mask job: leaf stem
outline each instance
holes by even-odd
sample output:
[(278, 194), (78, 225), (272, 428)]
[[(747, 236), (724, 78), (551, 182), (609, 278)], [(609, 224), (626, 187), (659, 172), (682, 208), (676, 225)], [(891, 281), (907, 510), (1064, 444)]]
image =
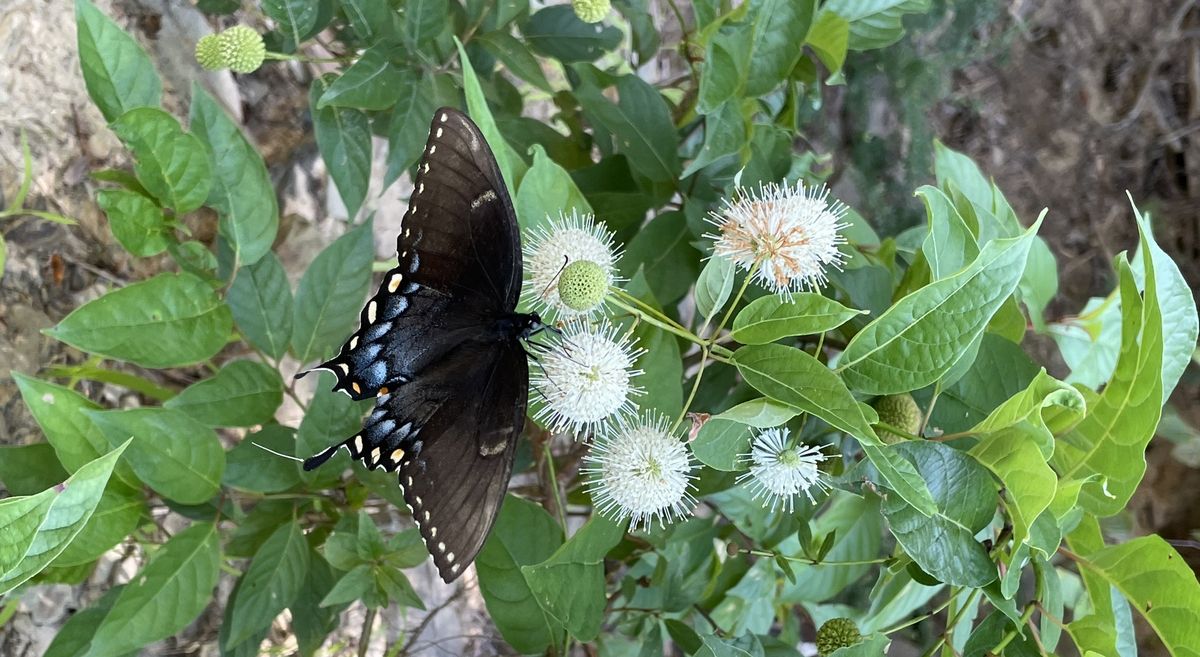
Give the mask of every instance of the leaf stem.
[(679, 415), (671, 429), (671, 434), (675, 436), (675, 433), (686, 416), (687, 412), (695, 398), (700, 383), (709, 357), (709, 350), (705, 345), (701, 345), (701, 357), (692, 387), (688, 396), (682, 407)]
[(720, 322), (714, 329), (709, 340), (709, 344), (715, 344), (721, 332), (731, 318), (738, 304), (744, 295), (750, 281), (758, 269), (758, 263), (756, 262), (747, 273), (736, 295), (730, 301), (725, 314)]
[(549, 482), (552, 489), (558, 518), (564, 532), (568, 529), (565, 513), (565, 507), (562, 500), (556, 473), (553, 455), (550, 448), (552, 437), (543, 443), (543, 452), (549, 476)]
[(852, 566), (886, 564), (894, 561), (894, 557), (886, 557), (874, 559), (847, 561), (822, 561), (805, 557), (793, 557), (764, 550), (744, 549), (743, 553), (757, 556), (782, 559), (791, 562), (795, 562), (810, 565), (833, 566), (841, 566), (845, 567)]

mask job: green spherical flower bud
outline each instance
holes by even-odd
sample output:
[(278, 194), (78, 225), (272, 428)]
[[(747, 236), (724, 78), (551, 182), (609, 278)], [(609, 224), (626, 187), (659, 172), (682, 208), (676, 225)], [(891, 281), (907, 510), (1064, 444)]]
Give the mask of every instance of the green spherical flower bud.
[(822, 657), (827, 657), (838, 649), (854, 645), (862, 641), (862, 635), (854, 622), (848, 618), (834, 618), (823, 624), (817, 632), (816, 639), (818, 654)]
[(261, 36), (251, 28), (238, 25), (223, 31), (220, 35), (222, 53), (229, 69), (238, 73), (249, 73), (257, 70), (265, 59), (266, 51), (265, 45)]
[[(874, 403), (881, 422), (903, 430), (910, 434), (916, 435), (920, 429), (922, 420), (922, 414), (920, 408), (910, 394), (906, 393), (881, 397)], [(885, 443), (892, 444), (902, 442), (907, 437), (885, 430), (881, 430), (878, 435)]]
[(558, 285), (558, 293), (563, 303), (572, 310), (583, 312), (594, 308), (601, 303), (607, 293), (609, 282), (603, 269), (596, 263), (586, 260), (577, 260), (563, 268)]
[(223, 54), (220, 36), (214, 34), (210, 34), (203, 37), (197, 42), (195, 50), (195, 57), (199, 64), (206, 70), (219, 70), (225, 68), (227, 64)]
[(604, 19), (610, 11), (611, 7), (610, 0), (572, 0), (572, 5), (577, 16), (581, 20), (588, 23), (595, 23)]

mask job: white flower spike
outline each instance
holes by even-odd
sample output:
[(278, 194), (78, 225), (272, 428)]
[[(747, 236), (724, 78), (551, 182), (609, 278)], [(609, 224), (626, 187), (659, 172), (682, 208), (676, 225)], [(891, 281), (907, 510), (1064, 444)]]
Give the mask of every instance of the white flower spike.
[[(566, 319), (589, 316), (601, 308), (607, 291), (617, 280), (615, 266), (621, 255), (614, 247), (613, 235), (590, 214), (580, 214), (574, 208), (569, 216), (561, 213), (558, 219), (551, 219), (548, 226), (540, 226), (530, 231), (524, 250), (526, 278), (522, 297), (532, 299), (536, 309), (546, 318)], [(589, 267), (589, 286), (600, 289), (602, 294), (570, 295), (565, 303), (559, 288), (565, 268), (581, 261), (593, 263), (595, 268)]]
[(631, 397), (642, 394), (642, 390), (632, 385), (631, 380), (643, 372), (634, 368), (634, 363), (645, 351), (635, 347), (629, 334), (623, 333), (620, 327), (603, 322), (594, 326), (581, 321), (568, 323), (561, 335), (541, 355), (531, 374), (531, 383), (539, 398), (535, 404), (535, 418), (553, 431), (578, 434), (612, 425), (638, 409)]
[(752, 442), (750, 453), (742, 457), (741, 461), (750, 463), (750, 469), (737, 478), (738, 483), (749, 480), (749, 487), (755, 499), (763, 498), (763, 505), (773, 512), (782, 506), (789, 514), (793, 512), (795, 499), (802, 493), (807, 496), (810, 502), (815, 502), (813, 490), (821, 491), (831, 488), (823, 478), (824, 474), (818, 469), (818, 464), (830, 457), (822, 452), (823, 446), (790, 445), (788, 428), (771, 428), (759, 433)]
[(691, 455), (685, 442), (670, 432), (670, 421), (664, 417), (643, 417), (634, 423), (625, 423), (611, 435), (598, 438), (586, 458), (582, 472), (589, 477), (587, 487), (597, 511), (616, 521), (631, 520), (631, 526), (648, 530), (655, 520), (662, 526), (682, 518), (694, 508), (696, 500), (689, 490), (693, 479)]
[(722, 213), (710, 213), (709, 221), (719, 228), (719, 234), (706, 236), (715, 239), (714, 256), (727, 258), (747, 272), (757, 265), (755, 276), (763, 286), (775, 293), (790, 293), (819, 288), (827, 281), (825, 270), (829, 265), (839, 269), (846, 256), (837, 247), (847, 241), (838, 232), (847, 226), (842, 220), (848, 208), (839, 201), (829, 201), (825, 186), (809, 187), (798, 181), (794, 187), (769, 183), (756, 190), (738, 187), (735, 201), (725, 200)]

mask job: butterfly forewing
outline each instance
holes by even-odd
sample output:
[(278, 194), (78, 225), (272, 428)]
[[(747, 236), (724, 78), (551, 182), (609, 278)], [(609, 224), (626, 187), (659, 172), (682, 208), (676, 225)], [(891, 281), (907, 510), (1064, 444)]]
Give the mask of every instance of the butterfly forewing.
[(331, 371), (338, 378), (334, 390), (342, 390), (357, 400), (376, 396), (381, 389), (392, 389), (412, 379), (423, 367), (443, 356), (447, 348), (478, 328), (480, 315), (511, 311), (516, 305), (521, 283), (520, 237), (511, 200), (490, 150), (478, 128), (462, 113), (449, 107), (436, 111), (423, 158), (418, 164), (413, 193), (397, 241), (398, 265), (384, 275), (380, 287), (360, 313), (360, 328), (341, 348), (338, 355), (317, 367)]
[(319, 366), (336, 374), (338, 389), (357, 399), (376, 397), (376, 403), (361, 432), (305, 461), (305, 469), (317, 468), (342, 447), (368, 467), (397, 472), (404, 494), (442, 578), (448, 583), (459, 576), (480, 550), (496, 517), (508, 483), (516, 442), (523, 428), (528, 394), (528, 363), (518, 338), (525, 335), (522, 323), (536, 317), (513, 315), (521, 285), (520, 236), (514, 210), (496, 162), (477, 126), (455, 109), (443, 108), (436, 111), (424, 155), (417, 167), (414, 191), (398, 237), (398, 266), (386, 273), (378, 291), (363, 308), (359, 329), (333, 358)]

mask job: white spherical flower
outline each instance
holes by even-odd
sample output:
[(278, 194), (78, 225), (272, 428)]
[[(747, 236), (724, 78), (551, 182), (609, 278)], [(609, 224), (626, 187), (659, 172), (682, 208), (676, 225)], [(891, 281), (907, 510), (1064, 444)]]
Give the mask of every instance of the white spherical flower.
[(634, 346), (630, 335), (617, 326), (603, 323), (593, 326), (578, 320), (567, 325), (557, 339), (543, 349), (532, 371), (531, 382), (539, 397), (535, 401), (535, 418), (554, 432), (568, 431), (577, 434), (602, 427), (636, 411), (632, 396), (643, 392), (631, 384), (631, 380), (643, 372), (634, 368), (634, 363), (645, 351)]
[(605, 291), (617, 281), (615, 266), (620, 254), (614, 247), (612, 234), (590, 214), (580, 215), (574, 208), (569, 216), (561, 213), (558, 219), (551, 219), (548, 226), (540, 226), (531, 230), (524, 248), (524, 262), (526, 273), (523, 294), (524, 298), (532, 299), (536, 309), (546, 318), (571, 318), (579, 316), (588, 316), (602, 307), (605, 294), (595, 295), (596, 300), (579, 308), (576, 302), (569, 305), (562, 300), (559, 287), (564, 269), (573, 263), (587, 261), (597, 266)]
[(793, 187), (768, 183), (757, 190), (738, 188), (735, 201), (725, 200), (722, 212), (710, 214), (709, 221), (718, 227), (719, 234), (706, 236), (715, 239), (714, 254), (728, 259), (747, 272), (757, 265), (755, 276), (763, 286), (777, 293), (789, 293), (818, 288), (826, 282), (825, 268), (831, 266), (839, 268), (846, 256), (837, 249), (846, 240), (838, 232), (848, 225), (841, 221), (848, 209), (841, 202), (828, 200), (828, 190), (824, 187), (807, 187), (800, 181)]
[(656, 519), (661, 527), (688, 514), (697, 502), (689, 490), (693, 479), (691, 455), (684, 440), (669, 431), (670, 421), (663, 417), (646, 417), (634, 423), (625, 423), (612, 434), (598, 438), (586, 458), (582, 472), (588, 476), (587, 489), (598, 512), (617, 521), (630, 519), (633, 527), (641, 526), (646, 531)]
[(750, 470), (737, 478), (738, 483), (748, 480), (755, 499), (763, 498), (763, 507), (769, 506), (772, 512), (782, 505), (789, 514), (794, 510), (794, 499), (802, 493), (814, 502), (813, 489), (825, 490), (831, 487), (822, 479), (823, 475), (817, 465), (830, 457), (822, 452), (823, 446), (789, 445), (789, 431), (785, 428), (773, 428), (760, 432), (752, 442), (750, 453), (742, 457), (742, 461), (750, 463)]

